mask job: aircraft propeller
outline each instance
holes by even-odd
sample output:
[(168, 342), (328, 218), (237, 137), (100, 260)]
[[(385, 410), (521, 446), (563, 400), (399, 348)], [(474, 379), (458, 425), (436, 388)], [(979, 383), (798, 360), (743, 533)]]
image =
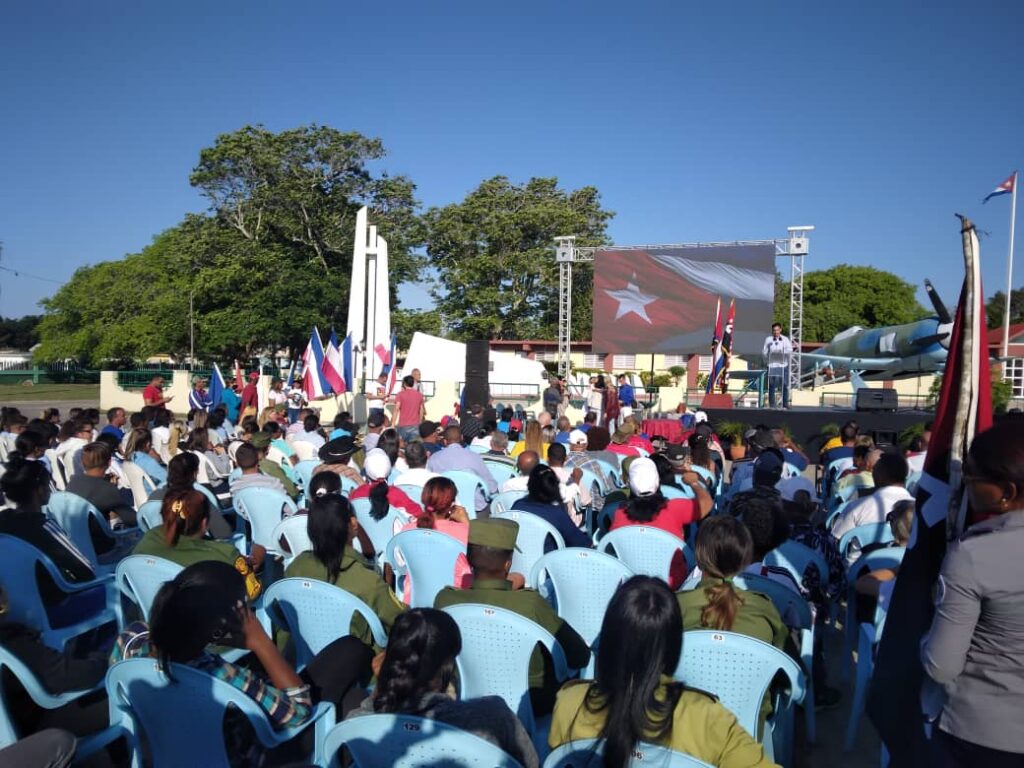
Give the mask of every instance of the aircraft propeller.
[(924, 284), (926, 292), (934, 308), (939, 320), (940, 324), (952, 324), (953, 320), (947, 309), (930, 281), (931, 280), (925, 279)]

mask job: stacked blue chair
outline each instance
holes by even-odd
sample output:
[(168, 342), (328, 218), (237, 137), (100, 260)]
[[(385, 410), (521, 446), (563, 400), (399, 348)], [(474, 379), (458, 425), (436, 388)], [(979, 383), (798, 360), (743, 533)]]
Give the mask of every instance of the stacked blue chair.
[(437, 594), (446, 586), (453, 586), (455, 564), (459, 556), (465, 553), (465, 545), (448, 535), (431, 529), (415, 529), (399, 533), (388, 542), (383, 559), (389, 564), (399, 580), (399, 595), (403, 592), (404, 579), (408, 579), (410, 584), (410, 607), (432, 607)]
[(515, 464), (510, 464), (507, 460), (495, 459), (489, 459), (485, 457), (483, 460), (485, 465), (496, 482), (499, 487), (506, 481), (518, 476), (518, 472)]
[(275, 554), (279, 553), (279, 547), (273, 536), (273, 532), (283, 518), (282, 510), (286, 508), (294, 515), (297, 511), (297, 505), (285, 493), (267, 488), (246, 488), (238, 491), (233, 495), (236, 510), (241, 518), (248, 521), (251, 531), (251, 543), (261, 545), (267, 549), (268, 553)]
[(887, 610), (886, 604), (880, 600), (877, 605), (873, 622), (863, 622), (859, 624), (856, 673), (852, 703), (844, 741), (844, 750), (848, 752), (854, 749), (860, 719), (864, 712), (867, 693), (872, 677), (878, 648), (883, 634)]
[[(736, 716), (740, 725), (763, 743), (769, 758), (784, 765), (791, 764), (793, 724), (793, 706), (805, 702), (804, 674), (793, 659), (770, 644), (737, 633), (706, 630), (684, 632), (683, 654), (674, 676), (689, 685), (716, 695), (722, 704)], [(758, 727), (761, 703), (776, 675), (781, 672), (785, 676), (789, 687), (774, 698), (774, 711), (766, 726), (765, 738), (759, 738)]]
[(284, 561), (284, 567), (287, 568), (295, 557), (306, 551), (312, 551), (313, 547), (308, 535), (308, 516), (304, 514), (297, 514), (282, 520), (275, 528), (272, 534), (272, 540), (280, 545), (283, 539), (288, 551), (280, 550)]
[[(844, 652), (841, 672), (844, 683), (849, 679), (850, 666), (852, 662), (852, 650), (858, 634), (858, 627), (856, 619), (856, 608), (857, 600), (855, 590), (855, 583), (860, 576), (875, 570), (898, 568), (902, 561), (907, 549), (900, 547), (884, 547), (861, 555), (847, 570), (847, 589), (846, 612), (844, 624)], [(851, 533), (859, 529), (854, 529)]]
[(424, 766), (444, 766), (448, 768), (521, 768), (520, 763), (495, 745), (473, 734), (435, 720), (405, 715), (377, 714), (349, 718), (332, 729), (326, 739), (324, 750), (328, 768), (341, 768), (341, 749), (346, 748), (356, 768), (373, 768), (386, 766), (396, 768), (420, 768)]
[(473, 472), (462, 470), (448, 470), (442, 473), (456, 484), (458, 504), (465, 508), (468, 515), (472, 518), (476, 516), (476, 501), (478, 493), (482, 495), (485, 501), (489, 501), (489, 494), (483, 480)]
[[(122, 594), (138, 607), (144, 621), (148, 623), (151, 605), (157, 593), (164, 583), (172, 580), (183, 570), (183, 566), (163, 558), (147, 555), (132, 555), (119, 562), (114, 577), (115, 584)], [(119, 626), (123, 629), (126, 622), (119, 617)]]
[(300, 481), (301, 486), (308, 497), (308, 491), (312, 478), (312, 474), (314, 469), (322, 463), (318, 460), (304, 460), (297, 463), (293, 468)]
[[(788, 627), (799, 631), (800, 637), (800, 657), (807, 675), (806, 691), (808, 700), (814, 701), (813, 676), (813, 652), (815, 637), (815, 623), (809, 604), (803, 596), (785, 585), (764, 576), (747, 574), (735, 577), (735, 584), (742, 589), (760, 593), (769, 598)], [(808, 743), (814, 744), (816, 740), (816, 726), (815, 709), (812, 705), (804, 708)]]
[(86, 557), (98, 573), (108, 574), (113, 572), (116, 563), (102, 563), (95, 549), (90, 531), (89, 521), (93, 518), (103, 534), (114, 542), (116, 547), (121, 548), (139, 537), (139, 530), (114, 531), (110, 528), (108, 520), (87, 500), (75, 494), (66, 492), (53, 493), (44, 511), (48, 517), (57, 522), (75, 545)]
[(537, 561), (545, 554), (546, 542), (551, 541), (556, 549), (565, 549), (564, 539), (554, 526), (535, 514), (514, 510), (491, 514), (495, 517), (513, 520), (520, 526), (516, 543), (517, 549), (513, 554), (512, 571), (528, 577)]
[(251, 725), (257, 739), (264, 748), (271, 749), (289, 741), (310, 727), (315, 728), (315, 748), (310, 760), (317, 765), (324, 765), (324, 741), (336, 718), (333, 705), (322, 703), (316, 706), (310, 719), (298, 727), (274, 729), (265, 712), (255, 701), (227, 682), (187, 665), (171, 664), (172, 681), (160, 671), (156, 661), (150, 658), (135, 658), (121, 661), (111, 667), (107, 674), (106, 682), (112, 725), (119, 726), (128, 734), (133, 750), (133, 768), (143, 765), (139, 739), (143, 734), (149, 748), (147, 765), (157, 768), (177, 768), (190, 765), (218, 768), (230, 766), (230, 762), (223, 736), (223, 721), (225, 709), (230, 706), (242, 713)]
[[(549, 552), (538, 560), (529, 576), (529, 586), (538, 590), (552, 603), (561, 618), (573, 627), (594, 651), (597, 643), (607, 606), (618, 587), (634, 574), (625, 564), (610, 555), (583, 548), (567, 548)], [(584, 676), (593, 677), (595, 655), (593, 652), (591, 662)]]
[(263, 605), (273, 619), (275, 609), (284, 620), (284, 627), (290, 632), (295, 644), (297, 668), (303, 669), (315, 655), (332, 642), (349, 634), (353, 616), (359, 614), (367, 623), (377, 646), (384, 647), (387, 643), (387, 637), (379, 619), (370, 607), (358, 598), (335, 585), (320, 581), (301, 578), (284, 578), (273, 583), (264, 593)]
[[(19, 658), (0, 645), (0, 749), (9, 746), (29, 734), (17, 732), (14, 715), (7, 707), (7, 693), (4, 682), (9, 672), (38, 708), (52, 710), (62, 707), (91, 693), (96, 689), (88, 689), (56, 694), (49, 693), (31, 670)], [(76, 749), (76, 757), (80, 759), (89, 756), (123, 734), (122, 730), (115, 726), (77, 740)]]
[(615, 552), (615, 556), (624, 563), (635, 573), (655, 577), (669, 582), (671, 562), (676, 552), (681, 551), (686, 562), (687, 574), (693, 570), (696, 560), (693, 550), (680, 538), (652, 526), (628, 525), (609, 532), (598, 542), (598, 551), (607, 552), (610, 548)]
[[(62, 650), (68, 640), (107, 624), (116, 624), (119, 597), (110, 575), (87, 582), (73, 583), (66, 581), (49, 558), (35, 547), (16, 537), (0, 534), (0, 582), (4, 587), (8, 597), (7, 617), (38, 630), (45, 644), (57, 650)], [(64, 626), (53, 626), (50, 614), (40, 595), (36, 579), (37, 566), (44, 569), (57, 587), (72, 599), (90, 599), (90, 593), (98, 593), (97, 602), (104, 604), (102, 610), (78, 622)]]
[(491, 499), (491, 511), (492, 515), (511, 510), (515, 502), (525, 497), (529, 494), (525, 491), (505, 491), (495, 494)]
[[(594, 739), (572, 741), (553, 750), (543, 764), (545, 768), (602, 768), (603, 743)], [(641, 768), (648, 766), (659, 768), (714, 768), (709, 764), (688, 755), (654, 744), (641, 742), (636, 745), (629, 763), (629, 768)]]
[(893, 541), (893, 535), (889, 523), (873, 523), (857, 526), (843, 534), (839, 539), (838, 548), (840, 555), (845, 559), (849, 557), (852, 548), (855, 544), (860, 548), (873, 544), (884, 544)]

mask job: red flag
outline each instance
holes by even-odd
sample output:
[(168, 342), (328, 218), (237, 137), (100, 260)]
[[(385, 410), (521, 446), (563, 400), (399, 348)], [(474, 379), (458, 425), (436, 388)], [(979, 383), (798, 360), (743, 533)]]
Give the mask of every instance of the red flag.
[(711, 346), (711, 371), (708, 376), (708, 379), (705, 392), (709, 394), (713, 392), (715, 381), (715, 373), (721, 352), (722, 327), (721, 298), (719, 297), (716, 303), (716, 315), (714, 336)]
[(892, 767), (929, 765), (928, 748), (923, 735), (922, 688), (935, 685), (925, 678), (920, 656), (920, 641), (931, 625), (933, 614), (932, 592), (946, 549), (946, 542), (961, 533), (968, 512), (963, 492), (962, 463), (973, 437), (992, 425), (990, 372), (985, 332), (984, 295), (982, 291), (978, 242), (973, 225), (964, 218), (962, 232), (966, 274), (955, 318), (935, 421), (916, 495), (916, 517), (911, 540), (899, 572), (872, 681), (867, 711), (890, 753)]

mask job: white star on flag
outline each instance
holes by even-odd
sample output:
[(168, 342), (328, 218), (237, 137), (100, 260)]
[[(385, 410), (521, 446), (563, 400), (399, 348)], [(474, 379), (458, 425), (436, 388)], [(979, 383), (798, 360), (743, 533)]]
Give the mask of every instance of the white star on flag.
[(632, 312), (636, 314), (649, 324), (653, 324), (646, 312), (646, 305), (654, 301), (659, 297), (655, 295), (644, 295), (635, 283), (629, 282), (624, 290), (605, 290), (606, 294), (619, 303), (615, 319), (617, 320)]

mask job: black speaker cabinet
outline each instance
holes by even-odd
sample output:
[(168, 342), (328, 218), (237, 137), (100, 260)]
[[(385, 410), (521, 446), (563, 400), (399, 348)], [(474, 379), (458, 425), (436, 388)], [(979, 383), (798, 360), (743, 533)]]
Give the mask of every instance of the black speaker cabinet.
[(898, 407), (898, 393), (892, 389), (882, 389), (860, 388), (856, 390), (856, 401), (855, 406), (857, 412), (895, 412)]
[(489, 342), (485, 340), (473, 340), (466, 343), (465, 389), (463, 401), (467, 409), (474, 405), (487, 406), (489, 398)]

